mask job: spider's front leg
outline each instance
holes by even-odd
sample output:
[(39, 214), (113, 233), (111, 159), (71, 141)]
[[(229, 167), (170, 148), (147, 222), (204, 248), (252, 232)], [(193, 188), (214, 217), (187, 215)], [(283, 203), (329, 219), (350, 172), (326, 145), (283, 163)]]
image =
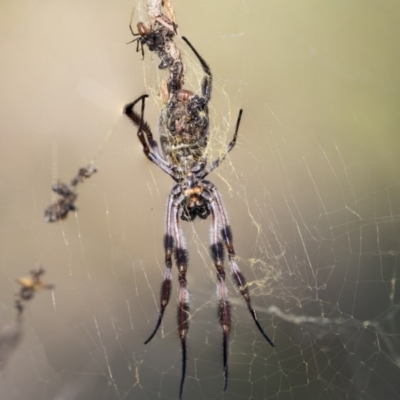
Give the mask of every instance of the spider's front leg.
[[(177, 180), (174, 173), (172, 165), (161, 156), (158, 146), (157, 141), (154, 139), (153, 134), (148, 123), (144, 121), (145, 99), (149, 96), (145, 94), (136, 99), (136, 100), (128, 104), (124, 108), (124, 114), (127, 115), (134, 125), (138, 127), (137, 135), (143, 147), (143, 151), (147, 158), (169, 175), (176, 181)], [(141, 100), (141, 113), (139, 114), (133, 110), (135, 106)]]
[[(158, 156), (158, 146), (154, 139), (150, 128), (146, 121), (144, 121), (145, 99), (149, 96), (146, 94), (140, 96), (135, 100), (124, 107), (124, 112), (138, 129), (137, 135), (143, 147), (143, 150), (145, 154), (151, 161), (155, 162), (151, 154), (151, 147)], [(139, 114), (134, 111), (134, 106), (141, 100), (141, 113)]]
[(214, 161), (212, 163), (206, 170), (202, 173), (201, 178), (205, 178), (208, 174), (218, 167), (224, 160), (228, 154), (234, 147), (236, 144), (239, 129), (243, 111), (244, 110), (240, 109), (239, 112), (236, 124), (236, 126), (233, 138), (229, 144), (228, 145), (224, 153)]
[(182, 38), (190, 48), (196, 56), (201, 64), (202, 68), (206, 75), (203, 79), (201, 86), (202, 86), (202, 94), (205, 100), (206, 104), (210, 101), (212, 88), (212, 83), (213, 79), (210, 67), (186, 37), (182, 36)]

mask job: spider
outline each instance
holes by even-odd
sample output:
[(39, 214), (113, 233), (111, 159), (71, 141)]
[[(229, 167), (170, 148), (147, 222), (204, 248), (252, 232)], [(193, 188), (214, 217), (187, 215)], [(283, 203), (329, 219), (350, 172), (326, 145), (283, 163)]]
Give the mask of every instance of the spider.
[[(139, 37), (127, 43), (129, 44), (137, 41), (136, 52), (140, 51), (142, 55), (142, 59), (144, 59), (144, 45), (146, 44), (150, 51), (156, 52), (161, 60), (159, 67), (160, 69), (164, 69), (172, 65), (173, 61), (172, 57), (169, 56), (165, 50), (168, 43), (172, 41), (175, 34), (175, 31), (163, 25), (154, 30), (147, 28), (145, 24), (140, 21), (137, 25), (138, 33), (134, 32), (131, 24), (129, 25), (130, 29), (133, 36), (137, 36)], [(174, 30), (176, 25), (173, 25)]]
[[(231, 314), (225, 277), (224, 260), (224, 244), (228, 254), (233, 280), (247, 305), (249, 311), (259, 331), (272, 347), (274, 344), (264, 331), (251, 304), (250, 293), (244, 276), (240, 270), (236, 261), (232, 232), (221, 196), (215, 185), (206, 179), (207, 175), (219, 166), (234, 147), (236, 143), (243, 110), (239, 111), (234, 134), (224, 153), (208, 166), (206, 152), (209, 138), (208, 123), (202, 128), (192, 132), (193, 125), (187, 125), (182, 129), (171, 133), (165, 129), (161, 129), (160, 138), (163, 154), (162, 155), (148, 123), (144, 121), (145, 100), (149, 96), (145, 94), (125, 106), (124, 112), (138, 129), (137, 134), (147, 158), (169, 175), (176, 183), (168, 196), (164, 242), (165, 266), (164, 278), (161, 285), (159, 316), (153, 331), (144, 343), (149, 343), (158, 331), (171, 295), (171, 271), (174, 257), (178, 271), (179, 291), (177, 313), (177, 321), (182, 353), (182, 368), (179, 395), (181, 400), (186, 375), (187, 355), (187, 336), (189, 325), (189, 297), (186, 278), (188, 263), (188, 256), (182, 231), (180, 227), (180, 220), (193, 221), (197, 217), (204, 219), (212, 215), (210, 254), (217, 273), (218, 316), (222, 331), (224, 390), (226, 390), (228, 382), (228, 345), (231, 328)], [(202, 96), (196, 96), (189, 92), (186, 104), (202, 104), (202, 117), (194, 112), (193, 119), (208, 117), (207, 107), (210, 97), (212, 86), (211, 72), (207, 64), (186, 38), (183, 38), (198, 58), (206, 74), (202, 84)], [(141, 101), (141, 114), (137, 113), (133, 108)], [(185, 92), (181, 92), (181, 96), (185, 97)], [(174, 114), (174, 108), (169, 111)]]
[(24, 308), (22, 302), (31, 300), (36, 292), (43, 289), (53, 290), (55, 285), (45, 283), (41, 280), (41, 276), (46, 272), (42, 267), (30, 270), (30, 276), (16, 279), (17, 283), (21, 285), (17, 300), (15, 302), (15, 306), (19, 314), (22, 314)]

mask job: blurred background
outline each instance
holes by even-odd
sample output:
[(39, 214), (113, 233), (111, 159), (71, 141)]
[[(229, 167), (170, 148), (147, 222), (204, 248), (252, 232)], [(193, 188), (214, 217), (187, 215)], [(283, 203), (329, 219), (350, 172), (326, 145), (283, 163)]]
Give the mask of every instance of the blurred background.
[[(211, 111), (211, 159), (223, 150), (232, 136), (239, 108), (245, 109), (237, 145), (222, 166), (209, 177), (220, 189), (230, 218), (239, 263), (247, 280), (261, 324), (277, 344), (273, 350), (261, 336), (229, 278), (233, 325), (230, 348), (230, 380), (227, 392), (222, 392), (222, 337), (217, 317), (216, 276), (208, 254), (210, 220), (183, 224), (190, 257), (188, 284), (192, 298), (185, 399), (397, 399), (400, 389), (399, 303), (400, 195), (399, 127), (400, 83), (398, 46), (400, 9), (398, 1), (258, 1), (254, 0), (194, 1), (173, 0), (179, 27), (209, 64), (215, 77)], [(156, 134), (161, 104), (157, 98), (160, 80), (157, 59), (147, 51), (143, 62), (128, 30), (133, 8), (133, 25), (147, 17), (135, 1), (0, 0), (1, 129), (0, 136), (0, 330), (15, 320), (15, 280), (39, 264), (46, 269), (45, 281), (56, 284), (55, 290), (39, 292), (27, 306), (23, 319), (23, 338), (0, 373), (1, 399), (81, 400), (86, 399), (177, 399), (182, 361), (176, 325), (176, 284), (160, 331), (148, 345), (143, 344), (156, 323), (163, 270), (163, 245), (165, 202), (173, 181), (145, 158), (132, 124), (122, 114), (123, 106), (145, 92), (152, 96), (146, 107), (146, 118)], [(67, 183), (93, 159), (99, 171), (78, 187), (77, 211), (61, 222), (50, 224), (43, 222), (44, 209), (54, 198), (50, 187), (57, 179)], [(198, 93), (203, 71), (183, 42), (177, 41), (184, 52), (188, 86)]]

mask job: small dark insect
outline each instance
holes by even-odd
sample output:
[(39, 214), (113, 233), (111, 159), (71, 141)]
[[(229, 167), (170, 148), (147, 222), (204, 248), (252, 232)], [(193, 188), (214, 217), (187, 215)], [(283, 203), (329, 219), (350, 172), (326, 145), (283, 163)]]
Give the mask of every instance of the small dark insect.
[[(223, 153), (207, 167), (206, 151), (209, 139), (208, 118), (208, 103), (211, 97), (212, 81), (211, 69), (187, 39), (183, 38), (198, 58), (206, 75), (203, 80), (201, 97), (183, 89), (176, 93), (177, 101), (166, 105), (167, 111), (160, 117), (160, 141), (163, 154), (162, 155), (148, 123), (144, 121), (145, 100), (149, 95), (143, 95), (125, 107), (124, 112), (138, 129), (137, 135), (147, 158), (169, 175), (176, 183), (168, 196), (164, 239), (165, 267), (164, 279), (161, 286), (159, 316), (155, 327), (145, 344), (151, 341), (161, 325), (165, 310), (169, 302), (172, 288), (172, 266), (174, 257), (178, 269), (179, 291), (179, 303), (177, 311), (177, 322), (182, 351), (182, 371), (179, 396), (181, 400), (186, 375), (187, 355), (186, 339), (189, 327), (189, 295), (187, 287), (186, 275), (188, 266), (188, 256), (182, 231), (180, 227), (180, 220), (192, 221), (197, 217), (204, 220), (211, 214), (212, 222), (210, 252), (217, 274), (218, 315), (223, 335), (223, 355), (224, 391), (228, 383), (228, 346), (231, 327), (231, 314), (225, 277), (224, 260), (225, 246), (230, 263), (233, 279), (247, 306), (248, 310), (258, 329), (271, 346), (275, 345), (264, 331), (251, 304), (250, 293), (245, 279), (236, 261), (232, 232), (221, 196), (216, 186), (204, 178), (219, 166), (236, 144), (242, 113), (240, 109), (233, 138)], [(134, 112), (134, 106), (141, 101), (141, 113)]]
[(44, 218), (45, 222), (54, 222), (66, 218), (70, 211), (76, 211), (75, 202), (78, 196), (75, 190), (77, 185), (83, 182), (85, 178), (88, 178), (94, 173), (98, 171), (94, 165), (90, 165), (87, 167), (80, 168), (76, 176), (71, 180), (71, 184), (69, 185), (59, 182), (52, 185), (52, 190), (60, 196), (58, 200), (48, 206), (45, 210), (45, 214)]

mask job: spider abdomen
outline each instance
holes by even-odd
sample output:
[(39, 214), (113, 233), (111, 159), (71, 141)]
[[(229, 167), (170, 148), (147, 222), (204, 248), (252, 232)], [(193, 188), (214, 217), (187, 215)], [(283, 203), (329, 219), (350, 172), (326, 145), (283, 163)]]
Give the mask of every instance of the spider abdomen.
[(175, 102), (175, 107), (171, 113), (167, 110), (162, 111), (159, 123), (160, 141), (163, 152), (165, 156), (172, 164), (179, 165), (187, 165), (191, 167), (195, 165), (203, 158), (209, 141), (208, 118), (204, 111), (198, 111), (195, 115), (189, 112), (188, 106), (183, 102)]

